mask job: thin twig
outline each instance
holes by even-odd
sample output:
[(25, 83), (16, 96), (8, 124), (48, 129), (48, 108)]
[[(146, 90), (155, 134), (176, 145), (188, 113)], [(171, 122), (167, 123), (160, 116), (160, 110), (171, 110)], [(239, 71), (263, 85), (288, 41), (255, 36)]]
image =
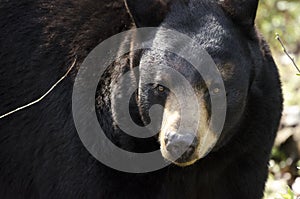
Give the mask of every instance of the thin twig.
[(29, 107), (34, 105), (38, 103), (44, 99), (57, 85), (67, 77), (70, 72), (74, 67), (76, 63), (77, 59), (75, 56), (75, 59), (73, 63), (67, 71), (53, 86), (43, 95), (39, 98), (35, 100), (30, 103), (15, 109), (5, 114), (1, 115), (0, 114), (0, 119), (2, 119), (12, 114)]
[(278, 40), (282, 47), (284, 52), (289, 58), (292, 62), (294, 66), (297, 70), (299, 72), (298, 76), (300, 74), (300, 70), (296, 63), (294, 58), (292, 58), (285, 47), (285, 46), (282, 41), (278, 33), (276, 33), (276, 39)]

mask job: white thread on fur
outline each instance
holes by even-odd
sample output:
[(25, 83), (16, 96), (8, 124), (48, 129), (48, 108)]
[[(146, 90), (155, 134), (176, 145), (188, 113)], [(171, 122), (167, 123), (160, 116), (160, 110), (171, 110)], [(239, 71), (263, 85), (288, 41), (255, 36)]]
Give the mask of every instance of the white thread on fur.
[(57, 85), (67, 77), (70, 72), (74, 67), (76, 63), (77, 59), (75, 56), (75, 59), (73, 63), (69, 68), (65, 74), (53, 85), (52, 86), (47, 92), (37, 99), (25, 105), (15, 109), (9, 112), (2, 115), (0, 115), (0, 119), (2, 119), (12, 114), (27, 108), (36, 104), (43, 100)]

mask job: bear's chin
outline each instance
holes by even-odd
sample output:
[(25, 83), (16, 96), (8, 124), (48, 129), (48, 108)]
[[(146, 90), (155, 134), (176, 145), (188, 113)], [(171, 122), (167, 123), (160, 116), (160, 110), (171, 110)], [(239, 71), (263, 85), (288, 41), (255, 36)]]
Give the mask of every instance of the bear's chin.
[(162, 153), (163, 157), (166, 161), (170, 162), (175, 165), (181, 167), (187, 167), (192, 165), (198, 161), (200, 159), (198, 158), (193, 158), (189, 160), (185, 161), (175, 160), (171, 158), (170, 158), (169, 154), (165, 153)]
[(176, 162), (171, 162), (177, 166), (182, 167), (187, 167), (193, 165), (196, 161), (197, 163), (197, 159), (187, 162), (180, 163), (175, 161)]

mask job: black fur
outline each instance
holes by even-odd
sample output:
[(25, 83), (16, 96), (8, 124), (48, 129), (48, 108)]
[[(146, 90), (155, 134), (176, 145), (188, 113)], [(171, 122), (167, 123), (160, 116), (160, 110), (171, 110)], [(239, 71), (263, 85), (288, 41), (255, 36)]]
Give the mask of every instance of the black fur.
[[(223, 4), (214, 0), (166, 1), (150, 0), (158, 7), (160, 2), (166, 3), (160, 12), (165, 17), (159, 17), (153, 13), (153, 21), (148, 17), (138, 15), (146, 13), (137, 11), (145, 8), (128, 0), (128, 6), (134, 19), (138, 19), (138, 26), (159, 25), (176, 29), (189, 35), (195, 39), (210, 53), (217, 63), (231, 62), (237, 64), (233, 80), (225, 83), (227, 91), (233, 94), (237, 86), (248, 92), (242, 94), (247, 97), (241, 110), (229, 110), (227, 121), (239, 121), (227, 132), (223, 133), (217, 146), (211, 153), (191, 166), (183, 168), (172, 165), (156, 172), (141, 174), (133, 174), (123, 173), (104, 166), (91, 156), (82, 144), (78, 136), (72, 119), (71, 102), (72, 91), (76, 70), (46, 98), (38, 104), (0, 120), (0, 198), (113, 198), (160, 198), (255, 199), (262, 198), (268, 171), (268, 161), (281, 114), (282, 106), (281, 88), (276, 66), (266, 43), (256, 31), (253, 25), (256, 9), (256, 1), (252, 0), (248, 10), (240, 4), (236, 7), (235, 1), (227, 1)], [(73, 61), (75, 54), (78, 58), (78, 67), (90, 51), (99, 43), (110, 36), (130, 28), (133, 22), (125, 7), (124, 1), (118, 0), (111, 1), (81, 0), (74, 1), (66, 0), (55, 0), (51, 1), (35, 0), (22, 1), (16, 0), (0, 1), (0, 114), (5, 113), (40, 96), (63, 75)], [(118, 145), (126, 149), (141, 152), (158, 148), (157, 144), (154, 140), (139, 141), (127, 136), (122, 136), (118, 129), (111, 131), (111, 123), (110, 104), (103, 101), (99, 105), (103, 115), (98, 116), (109, 137)], [(107, 73), (108, 80), (118, 75), (112, 67)], [(102, 95), (99, 99), (110, 98), (110, 91), (106, 90)], [(228, 107), (234, 106), (236, 98), (232, 97)], [(236, 119), (235, 112), (242, 110)], [(252, 14), (243, 15), (247, 11)]]

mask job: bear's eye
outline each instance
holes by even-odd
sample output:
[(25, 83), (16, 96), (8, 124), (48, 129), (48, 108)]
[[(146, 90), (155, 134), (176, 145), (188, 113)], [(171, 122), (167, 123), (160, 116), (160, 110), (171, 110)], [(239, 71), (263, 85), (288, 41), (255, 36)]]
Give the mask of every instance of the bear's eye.
[(153, 87), (154, 91), (158, 94), (163, 93), (167, 90), (166, 89), (164, 86), (157, 84), (153, 85)]
[(220, 88), (218, 87), (214, 87), (212, 91), (213, 91), (214, 94), (216, 94), (220, 93)]
[(165, 90), (165, 88), (163, 86), (159, 85), (158, 84), (157, 89), (159, 92), (164, 92)]
[(221, 87), (217, 84), (213, 85), (212, 85), (209, 90), (210, 91), (206, 90), (205, 94), (208, 95), (209, 93), (213, 95), (218, 95), (221, 91)]
[(215, 94), (215, 95), (220, 93), (221, 91), (221, 85), (218, 83), (213, 83), (215, 84), (211, 85), (210, 90), (211, 94)]

